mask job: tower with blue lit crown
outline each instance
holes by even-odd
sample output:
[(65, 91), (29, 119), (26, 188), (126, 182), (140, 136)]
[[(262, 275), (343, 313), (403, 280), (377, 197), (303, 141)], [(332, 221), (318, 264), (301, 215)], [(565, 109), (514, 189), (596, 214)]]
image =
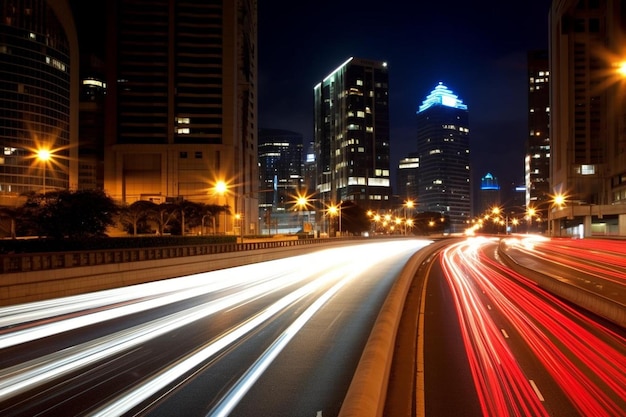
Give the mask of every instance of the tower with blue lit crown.
[(443, 84), (439, 83), (422, 103), (417, 112), (417, 153), (420, 161), (417, 175), (419, 212), (437, 212), (449, 219), (450, 232), (463, 232), (471, 216), (471, 198), (468, 108), (461, 99)]

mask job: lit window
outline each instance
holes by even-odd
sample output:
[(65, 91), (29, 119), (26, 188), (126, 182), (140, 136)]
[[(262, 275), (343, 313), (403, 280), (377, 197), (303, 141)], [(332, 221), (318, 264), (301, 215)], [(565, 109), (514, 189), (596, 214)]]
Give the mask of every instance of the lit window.
[(593, 165), (582, 165), (581, 168), (581, 174), (584, 175), (594, 175), (595, 173), (595, 166)]

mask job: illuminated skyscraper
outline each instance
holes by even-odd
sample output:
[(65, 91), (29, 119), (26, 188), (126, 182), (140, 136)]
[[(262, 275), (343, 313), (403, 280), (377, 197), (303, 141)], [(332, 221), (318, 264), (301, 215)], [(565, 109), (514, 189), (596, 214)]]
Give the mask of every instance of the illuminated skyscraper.
[(624, 29), (626, 25), (626, 6), (623, 1), (611, 0), (582, 1), (572, 0), (552, 1), (550, 16), (550, 175), (552, 193), (566, 195), (566, 203), (550, 212), (552, 234), (585, 236), (598, 235), (626, 235), (626, 78), (620, 68), (624, 61)]
[[(301, 134), (290, 131), (278, 129), (260, 129), (258, 136), (259, 146), (259, 170), (261, 185), (259, 196), (259, 216), (264, 219), (273, 219), (280, 228), (284, 227), (288, 214), (295, 219), (298, 215), (293, 213), (294, 203), (298, 194), (306, 194), (303, 178), (303, 138)], [(267, 229), (271, 229), (269, 224), (266, 224)]]
[(417, 113), (417, 156), (419, 157), (418, 178), (418, 211), (438, 212), (449, 217), (452, 232), (463, 232), (471, 215), (470, 159), (468, 109), (459, 97), (440, 82), (423, 102)]
[[(150, 200), (158, 203), (181, 199), (210, 204), (229, 205), (231, 213), (243, 214), (245, 235), (258, 231), (257, 200), (258, 185), (257, 114), (257, 0), (192, 0), (186, 1), (166, 0), (151, 2), (135, 0), (108, 1), (107, 68), (105, 175), (105, 191), (117, 200), (128, 203), (140, 200)], [(225, 181), (228, 189), (219, 195), (213, 190), (218, 181)], [(235, 216), (228, 216), (226, 231), (234, 231)]]
[(486, 175), (481, 178), (480, 191), (480, 208), (481, 213), (487, 212), (496, 207), (500, 207), (501, 203), (500, 187), (497, 179), (491, 173), (487, 173)]
[(317, 184), (318, 198), (325, 204), (336, 204), (342, 201), (351, 200), (360, 205), (371, 209), (389, 208), (391, 195), (390, 172), (388, 75), (386, 63), (356, 58), (350, 58), (314, 88), (314, 107), (315, 149), (317, 168)]
[[(78, 125), (78, 98), (79, 52), (76, 32), (70, 9), (65, 0), (33, 0), (26, 2), (3, 2), (0, 11), (0, 121), (0, 205), (17, 206), (20, 194), (28, 192), (46, 192), (63, 189), (77, 189)], [(48, 151), (38, 155), (39, 150)], [(50, 157), (42, 160), (43, 154)]]

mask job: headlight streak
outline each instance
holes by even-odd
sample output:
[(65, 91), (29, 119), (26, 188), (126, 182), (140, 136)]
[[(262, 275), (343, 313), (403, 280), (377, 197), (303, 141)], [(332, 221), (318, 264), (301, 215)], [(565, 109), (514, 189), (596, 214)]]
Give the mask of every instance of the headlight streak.
[(0, 401), (11, 397), (66, 374), (116, 354), (140, 345), (145, 342), (198, 320), (239, 304), (262, 293), (267, 294), (293, 284), (292, 277), (285, 277), (271, 284), (267, 283), (257, 286), (248, 288), (235, 294), (182, 311), (123, 331), (51, 354), (34, 360), (1, 370), (0, 375)]
[[(202, 347), (149, 380), (135, 387), (106, 404), (90, 415), (95, 417), (99, 416), (120, 415), (139, 405), (183, 376), (199, 366), (221, 350), (257, 327), (267, 320), (298, 300), (315, 292), (335, 280), (341, 280), (319, 298), (301, 315), (286, 330), (265, 352), (219, 403), (220, 404), (210, 414), (226, 415), (240, 400), (276, 356), (314, 314), (343, 286), (356, 275), (354, 264), (346, 263), (340, 269), (338, 264), (333, 267), (331, 272), (327, 273), (308, 284), (287, 295), (254, 317), (221, 336), (215, 341)], [(368, 268), (377, 260), (376, 256), (368, 256), (367, 252), (360, 254), (366, 262), (360, 265), (363, 271)], [(336, 255), (332, 258), (342, 259)], [(382, 256), (378, 250), (377, 256)]]
[(319, 298), (285, 330), (242, 377), (237, 382), (229, 391), (223, 399), (207, 416), (215, 417), (228, 416), (254, 383), (259, 379), (262, 374), (284, 348), (314, 314), (335, 294), (346, 284), (348, 280), (354, 277), (348, 275), (341, 281), (336, 284)]
[[(116, 289), (46, 301), (24, 304), (14, 307), (0, 308), (0, 317), (5, 316), (3, 326), (19, 326), (23, 321), (45, 320), (43, 324), (34, 323), (22, 329), (0, 333), (0, 349), (27, 342), (96, 323), (143, 311), (201, 295), (258, 283), (250, 280), (249, 276), (255, 276), (255, 271), (263, 269), (264, 280), (270, 280), (300, 264), (304, 258), (298, 256), (283, 259), (283, 264), (273, 260), (262, 264), (255, 264), (187, 276)], [(118, 304), (114, 307), (98, 310), (92, 313), (72, 316), (68, 318), (55, 319), (62, 311), (64, 314), (77, 313), (87, 308), (102, 308), (105, 304), (98, 298), (98, 294), (102, 294), (107, 302)], [(327, 251), (321, 251), (310, 255), (313, 259), (322, 258)], [(275, 272), (269, 275), (264, 273), (268, 269)], [(16, 316), (10, 315), (16, 311), (20, 312)], [(298, 279), (307, 278), (300, 274)], [(30, 308), (34, 309), (34, 313), (29, 312)], [(64, 308), (62, 304), (68, 304)]]
[[(354, 259), (359, 259), (359, 266), (367, 268), (382, 258), (416, 250), (431, 243), (430, 241), (404, 241), (359, 245), (320, 251), (309, 254), (273, 261), (117, 289), (0, 309), (0, 349), (13, 346), (113, 319), (201, 296), (216, 293), (221, 298), (166, 316), (78, 345), (0, 370), (0, 402), (35, 389), (43, 384), (49, 384), (70, 373), (139, 347), (148, 341), (215, 313), (234, 308), (271, 293), (304, 282), (303, 286), (285, 298), (282, 305), (277, 304), (241, 323), (219, 338), (187, 355), (184, 360), (163, 370), (158, 378), (139, 383), (142, 387), (124, 397), (121, 404), (111, 403), (110, 407), (125, 407), (124, 400), (136, 404), (151, 395), (140, 391), (155, 392), (179, 378), (184, 369), (192, 369), (194, 361), (202, 361), (203, 355), (209, 357), (252, 330), (289, 303), (293, 303), (330, 281), (340, 279), (342, 273), (348, 278), (355, 269)], [(285, 345), (296, 333), (284, 333), (283, 338)], [(262, 362), (259, 369), (264, 369), (270, 362)], [(333, 272), (319, 276), (330, 267)], [(256, 379), (261, 371), (251, 371)], [(266, 351), (268, 361), (274, 354)], [(284, 346), (280, 341), (275, 348)]]
[[(483, 254), (476, 263), (474, 242), (468, 242), (449, 248), (442, 256), (441, 261), (449, 284), (454, 294), (466, 348), (483, 410), (485, 415), (524, 415), (528, 412), (517, 409), (527, 401), (532, 401), (533, 415), (546, 415), (544, 408), (525, 388), (525, 377), (506, 345), (502, 334), (496, 330), (492, 320), (480, 301), (476, 286), (481, 289), (491, 302), (510, 322), (582, 415), (620, 415), (626, 406), (626, 370), (623, 365), (626, 361), (626, 357), (589, 331), (587, 327), (594, 327), (596, 332), (603, 332), (617, 344), (622, 346), (626, 345), (624, 338), (601, 327), (549, 294), (530, 284), (534, 291), (539, 292), (549, 303), (504, 275), (514, 276), (518, 282), (529, 283), (526, 278), (505, 267), (492, 261)], [(513, 377), (508, 383), (518, 380), (519, 391), (497, 382), (508, 380), (504, 375), (497, 373), (500, 369)], [(577, 358), (578, 364), (569, 359), (562, 349), (566, 349)], [(491, 372), (500, 375), (499, 379), (491, 378)], [(510, 356), (512, 360), (508, 364), (502, 361)], [(556, 304), (559, 308), (553, 308), (550, 304)], [(468, 279), (472, 280), (475, 284), (468, 283)], [(613, 391), (613, 396), (605, 391)], [(615, 398), (623, 400), (616, 403)], [(594, 376), (587, 376), (590, 371)]]

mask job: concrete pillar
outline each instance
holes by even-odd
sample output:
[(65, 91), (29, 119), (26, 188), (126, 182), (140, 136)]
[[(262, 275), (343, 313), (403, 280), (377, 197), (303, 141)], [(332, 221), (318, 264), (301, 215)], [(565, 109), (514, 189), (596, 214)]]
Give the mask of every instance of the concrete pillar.
[(593, 236), (592, 235), (592, 216), (590, 215), (585, 215), (583, 224), (584, 230), (584, 236), (585, 238)]
[(619, 214), (618, 221), (618, 232), (619, 236), (626, 237), (626, 214)]

